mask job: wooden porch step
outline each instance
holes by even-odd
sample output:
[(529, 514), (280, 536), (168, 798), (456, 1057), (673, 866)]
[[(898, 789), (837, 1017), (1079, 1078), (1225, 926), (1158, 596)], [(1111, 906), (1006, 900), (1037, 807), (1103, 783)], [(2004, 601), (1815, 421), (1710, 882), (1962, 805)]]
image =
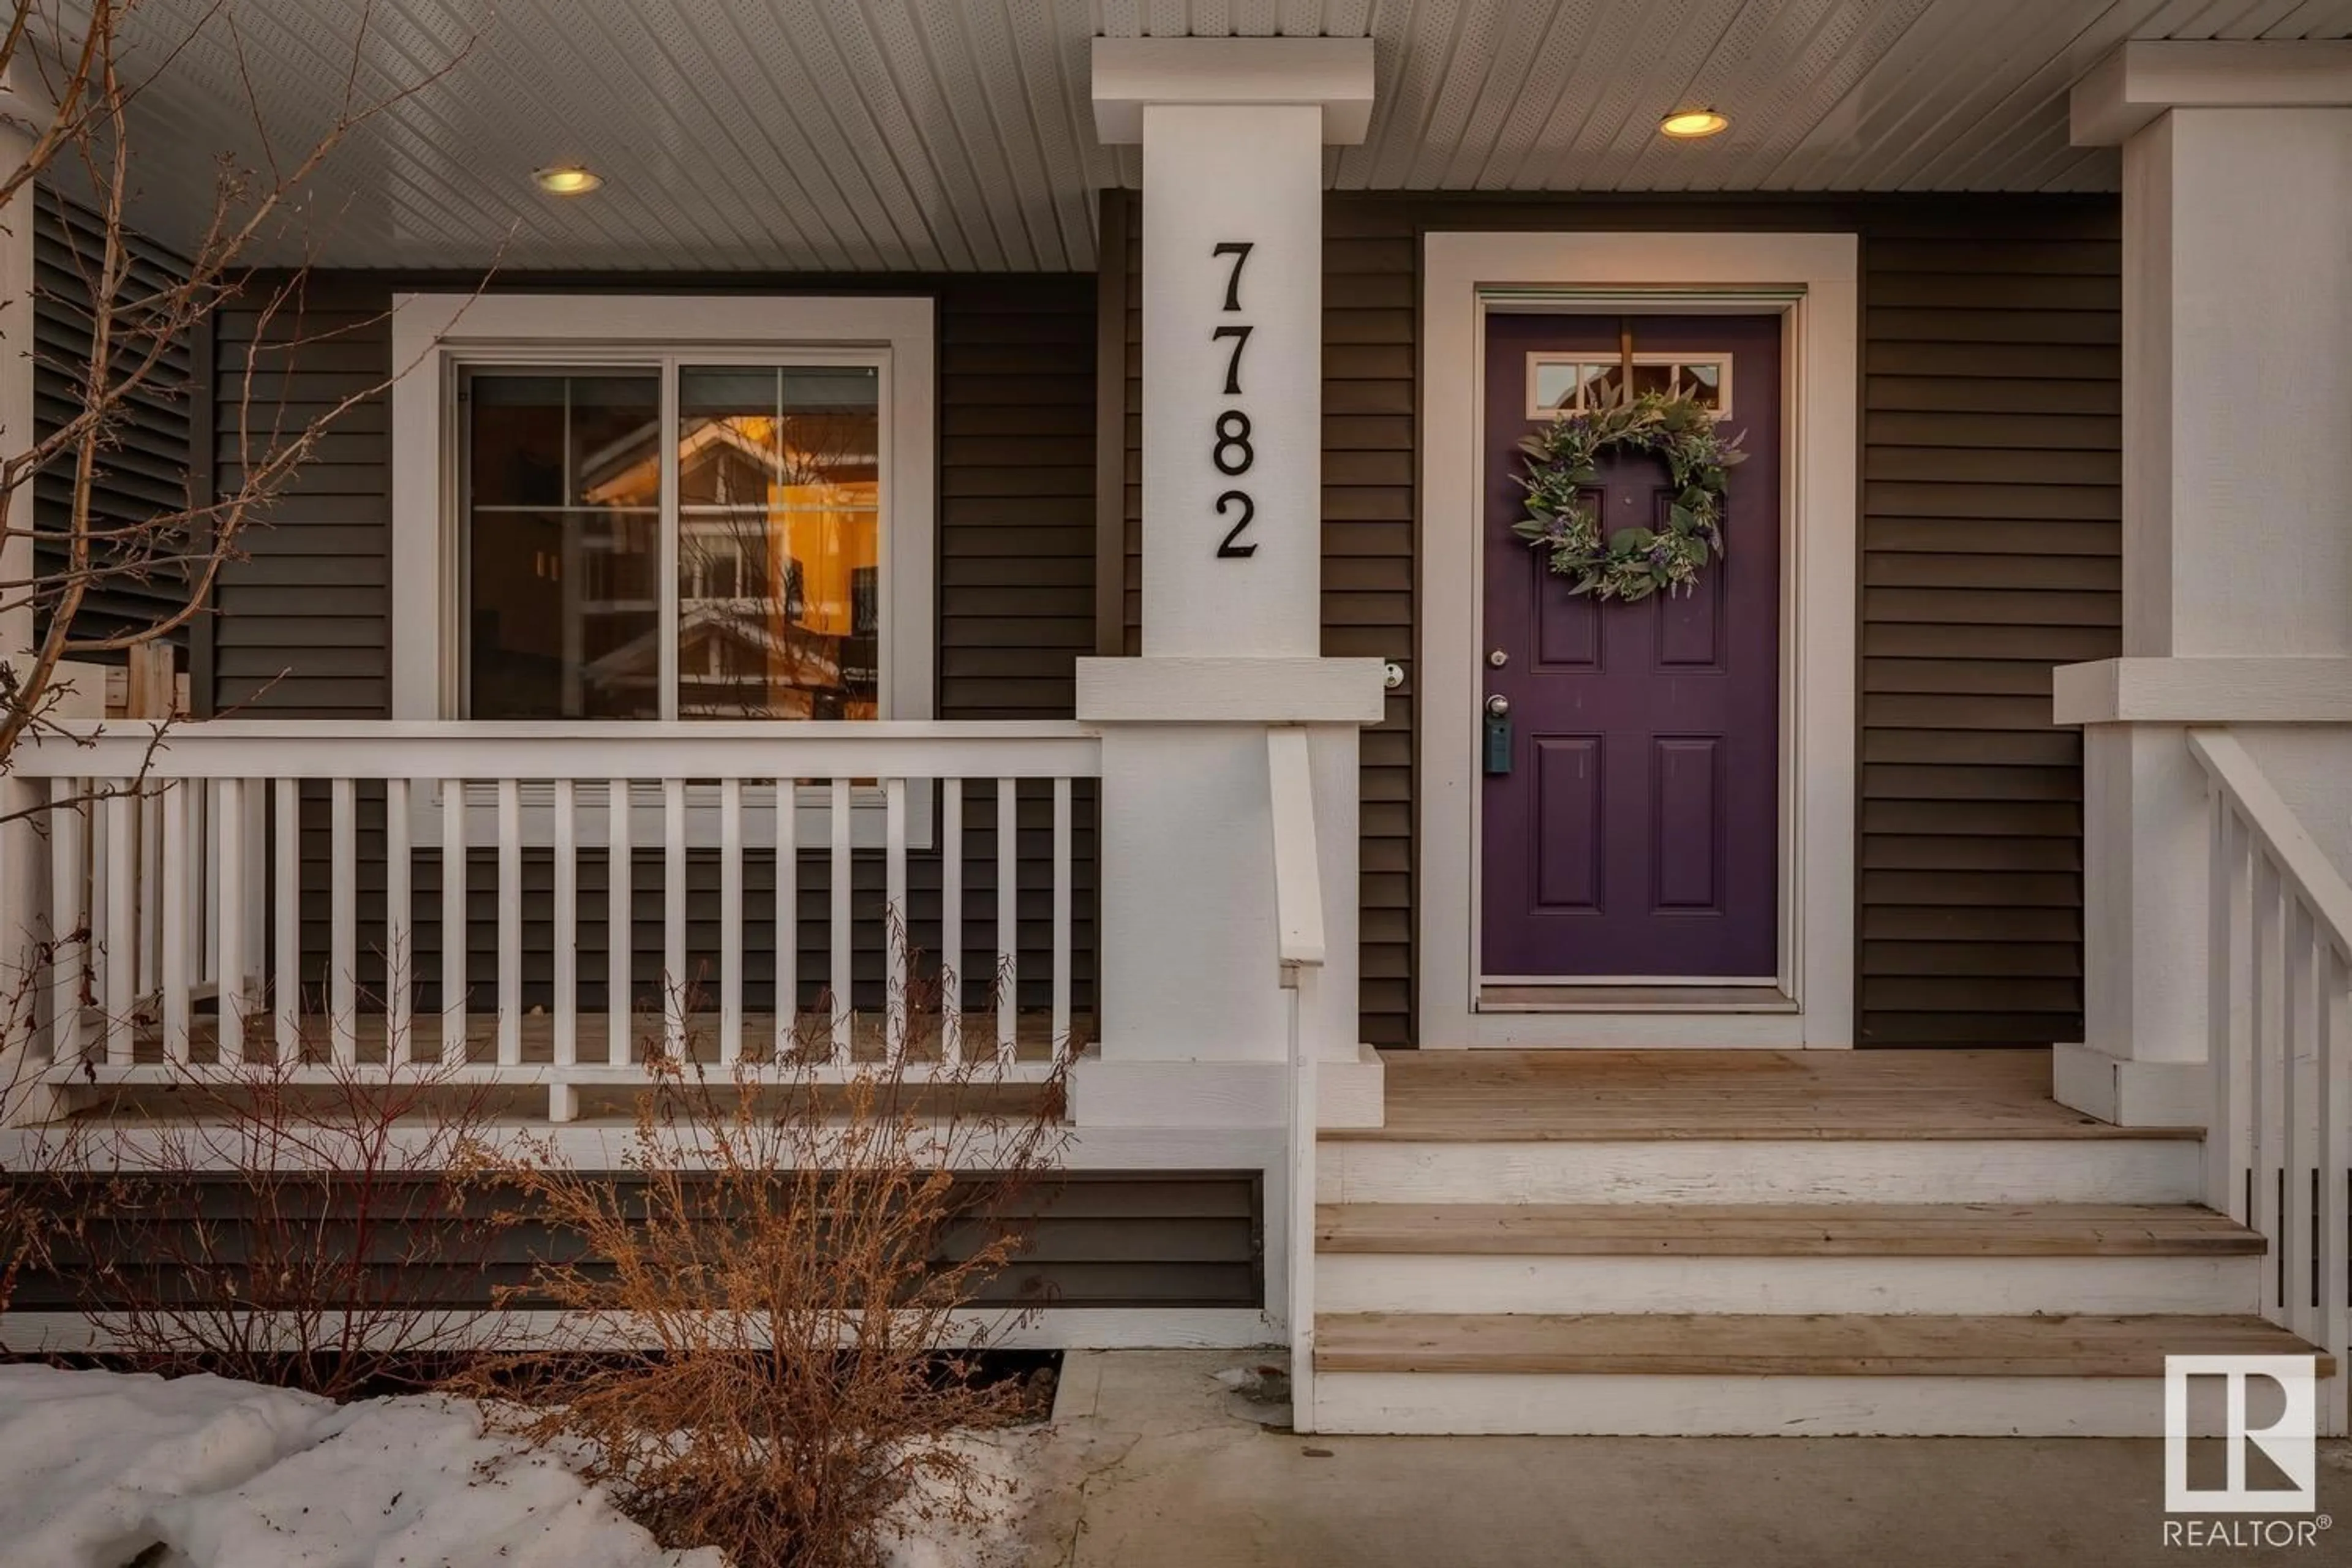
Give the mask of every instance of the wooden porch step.
[(1317, 1211), (1317, 1250), (1328, 1254), (1523, 1256), (1922, 1257), (2224, 1257), (2262, 1254), (2266, 1247), (2262, 1235), (2207, 1208), (2184, 1205), (2042, 1204), (1612, 1205), (1609, 1204), (1321, 1205)]
[(1329, 1143), (1509, 1143), (1686, 1141), (1872, 1142), (2127, 1141), (2200, 1139), (2202, 1127), (2117, 1127), (2063, 1106), (2052, 1098), (2050, 1056), (2046, 1048), (1820, 1051), (1736, 1050), (1383, 1050), (1385, 1124), (1378, 1128), (1326, 1130), (1321, 1138)]
[[(2314, 1354), (2316, 1347), (2258, 1317), (2132, 1316), (1578, 1315), (1364, 1313), (1318, 1317), (1315, 1357), (1318, 1372), (1347, 1373), (1658, 1375), (1696, 1377), (2002, 1377), (2158, 1378), (2168, 1353)], [(2320, 1356), (2319, 1375), (2333, 1376), (2333, 1358)]]

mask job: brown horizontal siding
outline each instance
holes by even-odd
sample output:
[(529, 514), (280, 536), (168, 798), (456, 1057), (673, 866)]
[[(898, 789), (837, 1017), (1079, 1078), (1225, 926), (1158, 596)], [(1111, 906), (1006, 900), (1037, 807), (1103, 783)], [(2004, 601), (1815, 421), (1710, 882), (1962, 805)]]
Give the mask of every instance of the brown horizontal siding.
[(1863, 394), (1859, 1027), (1864, 1044), (2035, 1043), (2080, 1037), (2082, 1020), (2080, 737), (2050, 725), (2051, 667), (2116, 653), (2120, 618), (2120, 253), (2112, 202), (1978, 204), (1966, 223), (1919, 207), (1872, 222), (1864, 256), (1867, 341)]
[[(96, 456), (88, 494), (90, 527), (100, 540), (187, 508), (194, 426), (191, 393), (198, 372), (195, 344), (185, 331), (161, 345), (139, 330), (136, 310), (115, 321), (116, 413)], [(49, 437), (73, 422), (85, 408), (97, 288), (109, 241), (102, 216), (37, 184), (34, 189), (32, 332), (33, 427), (27, 445)], [(110, 570), (102, 542), (93, 550), (99, 574), (89, 581), (72, 628), (77, 638), (106, 637), (152, 626), (185, 604), (185, 543), (151, 535), (141, 553), (163, 563), (151, 571), (132, 570), (121, 555)], [(34, 476), (35, 565), (39, 575), (53, 580), (64, 575), (76, 487), (71, 449)], [(187, 276), (184, 258), (132, 233), (117, 233), (127, 257), (121, 299), (140, 299), (167, 289)], [(75, 656), (121, 664), (125, 655), (117, 651)], [(45, 632), (49, 601), (36, 605), (36, 621)], [(190, 637), (184, 625), (165, 639), (184, 646)]]
[[(943, 279), (727, 278), (722, 287), (739, 292), (844, 290), (930, 295), (939, 300), (939, 715), (944, 719), (1066, 719), (1074, 710), (1075, 658), (1094, 651), (1095, 301), (1091, 277), (1038, 276)], [(225, 568), (216, 590), (212, 679), (203, 695), (213, 713), (377, 720), (390, 714), (390, 425), (384, 398), (373, 396), (336, 421), (296, 482), (243, 537), (244, 557)], [(218, 486), (231, 486), (278, 429), (294, 429), (392, 374), (389, 306), (397, 289), (471, 286), (472, 279), (313, 272), (268, 325), (271, 342), (299, 341), (299, 352), (253, 354), (270, 279), (216, 314), (212, 455)], [(1045, 1002), (1051, 927), (1051, 798), (1039, 787), (1021, 798), (1019, 936), (1024, 1005)], [(324, 984), (329, 939), (328, 823), (324, 789), (304, 791), (302, 941), (306, 984)], [(995, 948), (993, 785), (979, 784), (968, 797), (964, 929), (972, 953)], [(523, 856), (525, 1005), (551, 1001), (552, 860), (545, 851)], [(363, 789), (360, 805), (362, 991), (382, 992), (382, 792)], [(1093, 787), (1076, 790), (1074, 842), (1076, 1004), (1091, 1011), (1095, 927)], [(853, 918), (865, 935), (854, 963), (857, 1006), (881, 1005), (883, 865), (879, 854), (859, 852), (853, 864)], [(467, 975), (478, 995), (496, 982), (499, 898), (495, 854), (477, 845), (467, 865)], [(633, 868), (634, 983), (649, 1005), (660, 983), (662, 921), (659, 851), (640, 854)], [(814, 1006), (824, 979), (830, 870), (823, 852), (807, 854), (798, 872), (803, 1006)], [(746, 856), (748, 1008), (770, 1008), (773, 858)], [(688, 858), (688, 976), (715, 975), (719, 924), (717, 857), (696, 853)], [(438, 1006), (438, 852), (419, 856), (413, 876), (418, 919), (410, 971), (422, 984), (421, 1005)], [(918, 950), (936, 950), (941, 872), (937, 851), (910, 856), (908, 919)], [(719, 289), (714, 279), (504, 278), (499, 288), (536, 289)], [(582, 941), (600, 952), (606, 930), (603, 857), (590, 853), (580, 860)], [(588, 964), (580, 991), (583, 1006), (604, 1006), (602, 965)]]
[[(1262, 1181), (1255, 1172), (1071, 1172), (1049, 1179), (1011, 1210), (1027, 1233), (1017, 1260), (984, 1286), (974, 1305), (1055, 1308), (1255, 1309), (1265, 1302)], [(162, 1181), (134, 1176), (114, 1184), (113, 1202), (93, 1201), (81, 1226), (61, 1241), (55, 1268), (29, 1269), (18, 1281), (10, 1309), (20, 1311), (105, 1310), (129, 1300), (166, 1300), (189, 1285), (179, 1261), (233, 1257), (235, 1226), (255, 1214), (255, 1193), (232, 1175)], [(434, 1196), (395, 1179), (373, 1189), (380, 1271), (371, 1271), (375, 1300), (451, 1310), (488, 1309), (499, 1289), (527, 1289), (536, 1259), (573, 1256), (577, 1240), (530, 1221), (501, 1228), (489, 1241), (449, 1230)], [(314, 1235), (350, 1246), (357, 1237), (333, 1217), (356, 1206), (361, 1189), (346, 1181), (328, 1187), (281, 1184), (276, 1195), (294, 1237)], [(217, 1227), (212, 1251), (196, 1246), (194, 1226)], [(499, 1195), (485, 1191), (471, 1201), (478, 1211), (496, 1208)], [(643, 1182), (637, 1174), (615, 1171), (610, 1179), (623, 1189)], [(947, 1237), (950, 1255), (971, 1238)], [(510, 1305), (543, 1306), (527, 1294)], [(140, 1215), (128, 1226), (110, 1215)], [(110, 1270), (101, 1284), (95, 1264)]]
[[(2113, 198), (1497, 199), (1382, 195), (1328, 198), (1324, 254), (1324, 651), (1399, 658), (1409, 676), (1363, 743), (1362, 1005), (1365, 1037), (1383, 1045), (1412, 1042), (1415, 971), (1414, 732), (1420, 670), (1415, 593), (1418, 247), (1428, 230), (1682, 230), (1854, 232), (1864, 237), (1857, 982), (1860, 1039), (1881, 1044), (2041, 1043), (2080, 1036), (2080, 754), (2077, 736), (2049, 726), (2050, 668), (2117, 650), (2120, 511), (2119, 255)], [(1139, 226), (1129, 221), (1124, 627), (1132, 652), (1139, 622)]]

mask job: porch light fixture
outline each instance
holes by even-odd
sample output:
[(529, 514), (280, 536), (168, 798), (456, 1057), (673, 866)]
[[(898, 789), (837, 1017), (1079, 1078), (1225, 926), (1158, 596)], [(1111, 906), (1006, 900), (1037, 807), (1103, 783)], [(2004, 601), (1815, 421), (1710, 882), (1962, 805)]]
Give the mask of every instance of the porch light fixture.
[(603, 177), (584, 167), (577, 165), (556, 165), (535, 170), (532, 179), (543, 192), (559, 196), (577, 196), (593, 192), (603, 184)]
[(1710, 109), (1700, 109), (1676, 111), (1664, 117), (1659, 124), (1661, 134), (1678, 139), (1700, 139), (1717, 134), (1727, 128), (1728, 121), (1726, 116)]

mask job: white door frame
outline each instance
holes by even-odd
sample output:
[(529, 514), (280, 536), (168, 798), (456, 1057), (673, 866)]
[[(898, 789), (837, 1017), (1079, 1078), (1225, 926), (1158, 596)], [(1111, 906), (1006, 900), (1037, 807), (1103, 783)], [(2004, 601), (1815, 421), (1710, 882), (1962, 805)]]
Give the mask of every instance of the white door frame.
[[(1419, 1043), (1425, 1048), (1495, 1046), (1844, 1047), (1853, 1045), (1859, 239), (1853, 234), (1450, 233), (1424, 236), (1420, 433), (1420, 732)], [(1780, 1010), (1486, 1011), (1477, 1010), (1479, 612), (1484, 321), (1490, 307), (1542, 308), (1668, 313), (1780, 313), (1785, 316), (1781, 787)]]

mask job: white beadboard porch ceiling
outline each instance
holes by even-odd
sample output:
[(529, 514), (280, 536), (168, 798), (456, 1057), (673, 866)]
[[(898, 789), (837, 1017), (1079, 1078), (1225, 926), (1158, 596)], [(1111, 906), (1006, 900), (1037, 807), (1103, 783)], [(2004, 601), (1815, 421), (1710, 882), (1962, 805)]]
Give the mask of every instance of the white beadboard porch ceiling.
[[(2066, 144), (2065, 89), (2120, 39), (2352, 38), (2352, 0), (374, 0), (365, 70), (382, 83), (447, 72), (364, 129), (319, 180), (310, 225), (272, 256), (341, 266), (777, 269), (1029, 270), (1092, 268), (1096, 189), (1140, 183), (1137, 150), (1099, 147), (1092, 130), (1087, 66), (1093, 36), (1371, 36), (1376, 41), (1379, 99), (1367, 143), (1329, 154), (1334, 188), (1509, 191), (2059, 191), (2115, 189), (2116, 155)], [(206, 211), (215, 153), (256, 145), (239, 62), (275, 142), (303, 144), (331, 111), (362, 0), (148, 0), (133, 14), (135, 46), (150, 61), (180, 48), (145, 93), (137, 218), (165, 240), (192, 233)], [(1706, 142), (1669, 143), (1654, 132), (1664, 112), (1698, 104), (1721, 110), (1732, 129)], [(572, 161), (606, 176), (603, 192), (558, 202), (530, 184), (533, 167)]]

